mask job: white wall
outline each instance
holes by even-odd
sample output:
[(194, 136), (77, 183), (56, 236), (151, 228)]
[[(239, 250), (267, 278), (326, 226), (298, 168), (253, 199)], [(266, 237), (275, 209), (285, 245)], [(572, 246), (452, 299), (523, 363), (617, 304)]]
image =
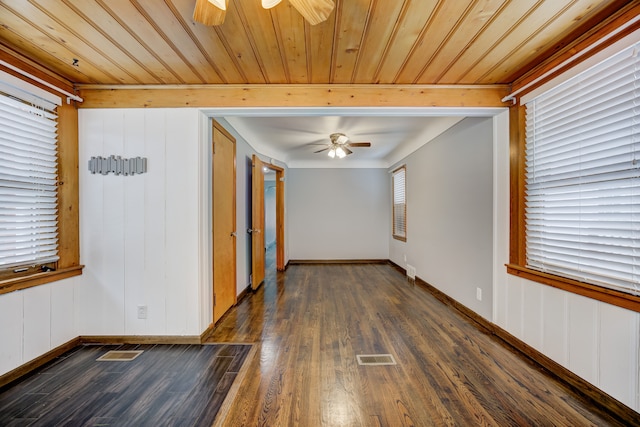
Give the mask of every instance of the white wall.
[(298, 260), (377, 259), (388, 259), (389, 249), (387, 234), (390, 228), (390, 178), (385, 169), (297, 169), (291, 168), (287, 179), (288, 202), (287, 200), (289, 254), (291, 259)]
[[(402, 164), (406, 164), (407, 220), (407, 243), (392, 238), (389, 231), (390, 260), (404, 268), (407, 264), (416, 267), (417, 276), (439, 289), (487, 319), (491, 319), (492, 309), (493, 212), (492, 191), (493, 181), (492, 118), (467, 118), (392, 167), (390, 171)], [(482, 301), (476, 300), (476, 288), (482, 288)]]
[(81, 276), (71, 278), (48, 284), (0, 295), (0, 343), (0, 376), (65, 343), (78, 336), (74, 323), (74, 295)]
[[(78, 335), (199, 335), (210, 322), (207, 269), (203, 268), (202, 251), (208, 243), (206, 218), (207, 206), (200, 201), (207, 183), (206, 161), (208, 144), (201, 144), (204, 118), (196, 109), (80, 109), (79, 116), (81, 261), (85, 266), (81, 282), (76, 286), (75, 307)], [(85, 167), (90, 156), (148, 157), (148, 173), (134, 176), (92, 175)], [(137, 319), (137, 305), (147, 305), (147, 319)]]

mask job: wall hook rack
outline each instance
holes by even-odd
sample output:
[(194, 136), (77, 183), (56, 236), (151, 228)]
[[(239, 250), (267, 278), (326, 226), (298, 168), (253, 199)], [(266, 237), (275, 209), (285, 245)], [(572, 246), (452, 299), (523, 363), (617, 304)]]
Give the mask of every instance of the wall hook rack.
[(100, 174), (105, 175), (112, 173), (115, 175), (124, 175), (126, 176), (145, 173), (147, 172), (147, 157), (123, 158), (119, 156), (112, 155), (108, 157), (92, 156), (88, 163), (89, 171), (93, 174)]

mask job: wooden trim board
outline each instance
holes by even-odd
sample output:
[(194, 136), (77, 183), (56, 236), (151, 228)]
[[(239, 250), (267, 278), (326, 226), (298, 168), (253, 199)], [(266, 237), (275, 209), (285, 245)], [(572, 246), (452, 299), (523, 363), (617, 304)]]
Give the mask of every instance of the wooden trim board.
[(201, 344), (204, 343), (213, 332), (215, 327), (215, 323), (211, 323), (206, 330), (201, 333), (200, 336), (200, 342)]
[(287, 85), (270, 84), (266, 85), (177, 85), (149, 86), (127, 85), (104, 86), (98, 85), (76, 85), (84, 101), (78, 108), (166, 108), (262, 107), (366, 107), (378, 105), (403, 107), (506, 107), (510, 104), (502, 102), (503, 98), (508, 95), (510, 87), (505, 85), (332, 85), (311, 84)]
[[(201, 336), (194, 336), (190, 335), (180, 336), (142, 335), (121, 336), (101, 335), (95, 336), (80, 336), (79, 339), (81, 344), (201, 344)], [(208, 329), (203, 333), (207, 333)]]
[(387, 264), (389, 261), (385, 259), (345, 259), (343, 260), (339, 259), (335, 260), (327, 259), (322, 260), (291, 260), (287, 263), (287, 267), (290, 265), (320, 264)]

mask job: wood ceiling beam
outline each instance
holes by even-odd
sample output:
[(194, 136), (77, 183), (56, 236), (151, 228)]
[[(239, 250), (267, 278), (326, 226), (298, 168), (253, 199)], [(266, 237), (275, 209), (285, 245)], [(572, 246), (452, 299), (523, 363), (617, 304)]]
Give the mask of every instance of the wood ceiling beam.
[(153, 86), (114, 86), (82, 85), (77, 87), (84, 101), (79, 108), (126, 108), (215, 107), (365, 107), (369, 106), (386, 107), (505, 107), (509, 105), (500, 100), (509, 94), (509, 85), (336, 85), (203, 85)]

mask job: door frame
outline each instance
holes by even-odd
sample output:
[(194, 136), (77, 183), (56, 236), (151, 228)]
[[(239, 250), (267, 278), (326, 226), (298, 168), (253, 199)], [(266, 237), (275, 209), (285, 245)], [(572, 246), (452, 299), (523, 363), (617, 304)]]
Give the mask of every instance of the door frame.
[(276, 267), (277, 271), (285, 271), (285, 246), (284, 231), (285, 198), (284, 194), (285, 190), (284, 182), (285, 184), (284, 168), (272, 164), (268, 162), (263, 162), (263, 166), (276, 172)]
[(215, 269), (215, 261), (214, 263), (215, 252), (213, 248), (214, 240), (214, 218), (215, 214), (214, 191), (215, 169), (213, 166), (214, 160), (213, 156), (215, 152), (214, 144), (215, 145), (214, 135), (216, 129), (231, 141), (233, 145), (233, 166), (232, 215), (234, 223), (232, 231), (233, 259), (233, 267), (232, 269), (233, 283), (232, 282), (234, 301), (231, 308), (237, 303), (237, 236), (236, 224), (237, 174), (237, 162), (236, 141), (235, 137), (226, 130), (221, 123), (213, 118), (209, 118), (210, 128), (210, 136), (209, 143), (211, 147), (211, 187), (210, 202), (211, 210), (211, 230), (212, 242), (210, 260), (211, 258), (211, 304), (212, 324), (214, 324), (222, 317), (223, 313), (216, 319), (216, 302), (216, 289), (214, 269)]

